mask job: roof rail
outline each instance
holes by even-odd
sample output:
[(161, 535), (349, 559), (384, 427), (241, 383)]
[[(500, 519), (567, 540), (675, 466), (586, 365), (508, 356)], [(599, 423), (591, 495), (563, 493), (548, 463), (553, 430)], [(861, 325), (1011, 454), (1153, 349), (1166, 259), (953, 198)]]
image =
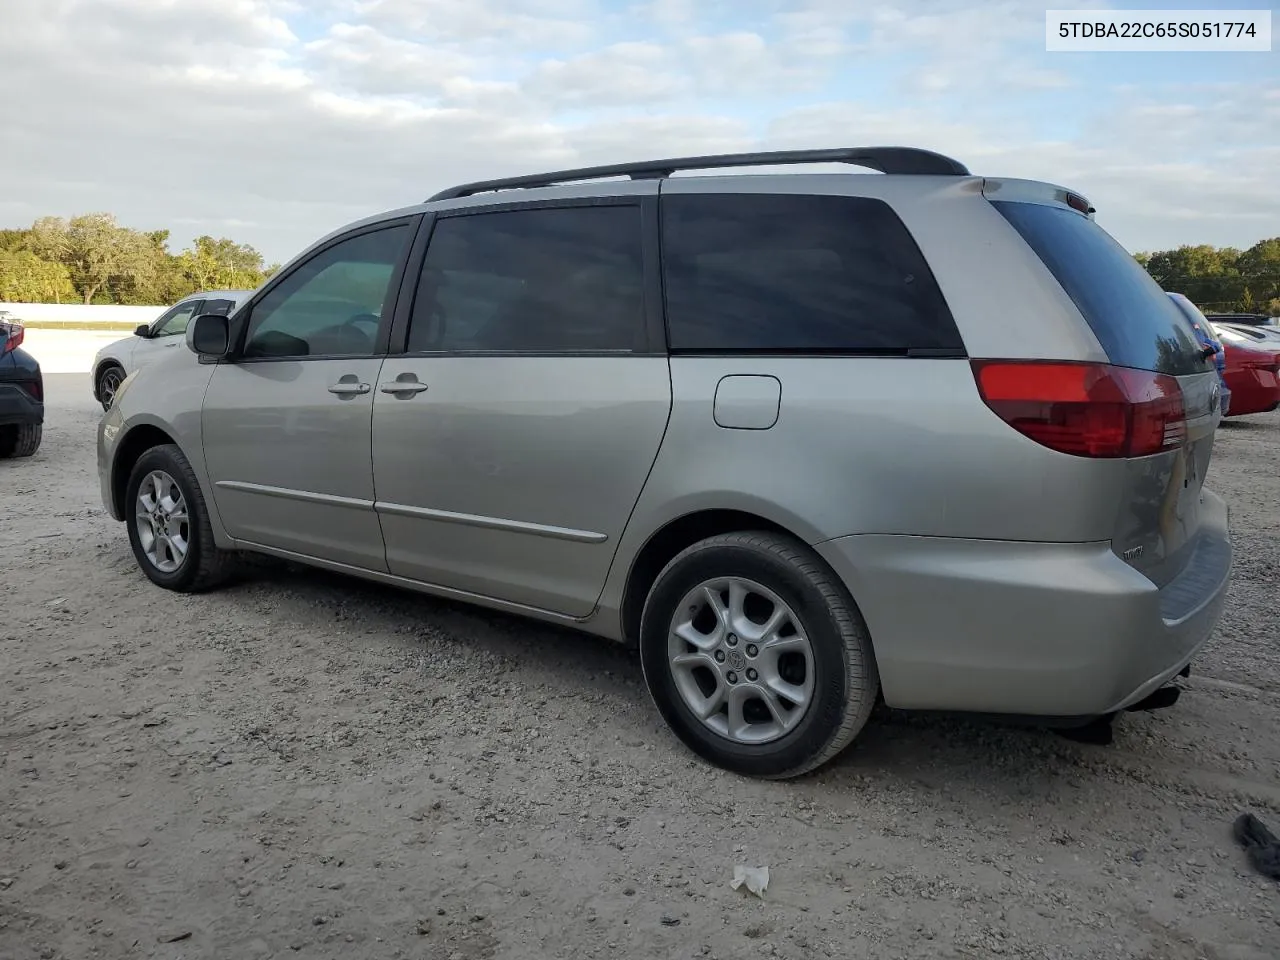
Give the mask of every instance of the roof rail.
[(627, 176), (634, 180), (666, 178), (678, 170), (713, 169), (767, 165), (822, 163), (848, 163), (891, 174), (966, 176), (970, 171), (957, 160), (928, 150), (905, 147), (862, 147), (807, 150), (775, 151), (699, 156), (590, 167), (468, 183), (443, 190), (430, 197), (427, 202), (467, 197), (478, 193), (508, 189), (550, 186), (572, 181)]

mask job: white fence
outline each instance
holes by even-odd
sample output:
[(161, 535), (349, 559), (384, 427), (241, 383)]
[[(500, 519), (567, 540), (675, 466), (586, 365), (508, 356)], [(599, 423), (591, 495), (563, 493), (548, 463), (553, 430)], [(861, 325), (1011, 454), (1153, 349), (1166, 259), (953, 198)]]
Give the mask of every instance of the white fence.
[(7, 310), (20, 320), (30, 322), (53, 321), (63, 324), (72, 324), (89, 328), (101, 323), (121, 323), (135, 325), (149, 322), (157, 318), (167, 307), (161, 306), (85, 305), (81, 304), (15, 303), (0, 302), (0, 310)]
[(128, 333), (94, 330), (87, 323), (84, 328), (63, 330), (47, 329), (27, 330), (22, 347), (40, 363), (44, 374), (90, 374), (97, 351), (111, 342), (129, 336)]

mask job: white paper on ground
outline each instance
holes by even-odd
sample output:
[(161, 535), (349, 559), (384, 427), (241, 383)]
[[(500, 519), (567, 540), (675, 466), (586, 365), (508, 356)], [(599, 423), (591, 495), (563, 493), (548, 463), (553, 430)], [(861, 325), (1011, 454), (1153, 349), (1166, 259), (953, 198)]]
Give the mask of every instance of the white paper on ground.
[(734, 874), (731, 886), (735, 891), (745, 885), (748, 891), (762, 898), (769, 882), (769, 866), (755, 867), (749, 867), (740, 864), (734, 866)]

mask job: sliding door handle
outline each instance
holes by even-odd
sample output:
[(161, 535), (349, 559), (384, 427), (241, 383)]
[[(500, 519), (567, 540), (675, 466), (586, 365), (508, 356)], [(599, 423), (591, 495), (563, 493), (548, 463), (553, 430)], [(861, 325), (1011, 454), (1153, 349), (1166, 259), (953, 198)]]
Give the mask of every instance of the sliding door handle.
[(379, 389), (383, 393), (396, 396), (401, 399), (407, 399), (428, 389), (428, 385), (419, 381), (414, 373), (408, 372), (399, 374), (396, 379), (382, 384)]

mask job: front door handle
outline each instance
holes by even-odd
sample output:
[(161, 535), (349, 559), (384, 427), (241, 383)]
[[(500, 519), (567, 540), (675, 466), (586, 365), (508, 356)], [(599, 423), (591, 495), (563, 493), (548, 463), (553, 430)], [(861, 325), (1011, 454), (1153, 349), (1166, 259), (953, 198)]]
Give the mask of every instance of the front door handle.
[(386, 394), (394, 395), (401, 399), (407, 399), (428, 389), (428, 385), (419, 381), (413, 372), (405, 372), (398, 375), (395, 380), (380, 385), (380, 391)]
[(371, 390), (371, 385), (366, 382), (361, 382), (355, 374), (348, 374), (341, 377), (338, 382), (330, 385), (327, 390), (332, 394), (340, 396), (352, 396), (366, 394)]

